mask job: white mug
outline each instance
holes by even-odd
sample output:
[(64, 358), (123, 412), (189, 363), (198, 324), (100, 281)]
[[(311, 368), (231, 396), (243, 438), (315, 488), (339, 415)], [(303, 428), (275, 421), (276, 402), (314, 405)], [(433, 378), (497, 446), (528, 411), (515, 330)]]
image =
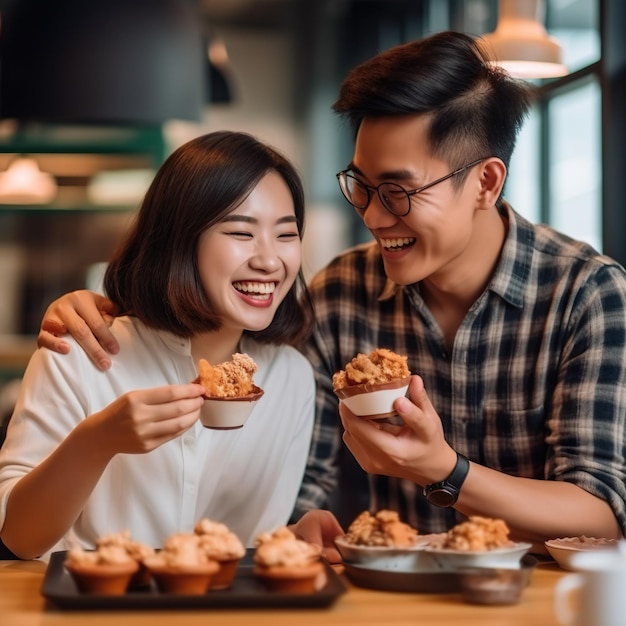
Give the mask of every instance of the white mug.
[(626, 626), (626, 554), (620, 551), (591, 551), (578, 553), (572, 556), (571, 564), (576, 573), (567, 575), (558, 581), (555, 588), (554, 607), (557, 619), (563, 626)]

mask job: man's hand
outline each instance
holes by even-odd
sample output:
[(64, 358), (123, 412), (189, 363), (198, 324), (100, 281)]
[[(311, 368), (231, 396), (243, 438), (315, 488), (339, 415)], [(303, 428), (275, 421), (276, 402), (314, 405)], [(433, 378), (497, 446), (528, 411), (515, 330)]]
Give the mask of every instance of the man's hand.
[(444, 479), (450, 473), (456, 462), (456, 453), (445, 440), (441, 420), (427, 396), (422, 379), (415, 375), (411, 377), (408, 398), (400, 398), (395, 401), (394, 407), (404, 422), (403, 426), (381, 424), (356, 416), (348, 410), (344, 403), (340, 403), (339, 411), (344, 428), (343, 439), (346, 445), (362, 468), (369, 473), (405, 478), (423, 486)]
[(290, 526), (290, 528), (298, 538), (321, 547), (322, 549), (322, 556), (330, 563), (342, 563), (341, 556), (335, 546), (334, 541), (335, 537), (346, 534), (335, 517), (330, 511), (324, 510), (313, 510), (306, 512), (297, 523)]
[(64, 295), (51, 303), (45, 312), (38, 337), (38, 347), (44, 347), (66, 355), (70, 348), (69, 344), (60, 337), (69, 334), (78, 342), (98, 368), (104, 371), (110, 368), (111, 364), (110, 354), (118, 354), (119, 344), (109, 329), (118, 312), (116, 306), (109, 300), (103, 296), (87, 290), (79, 290)]

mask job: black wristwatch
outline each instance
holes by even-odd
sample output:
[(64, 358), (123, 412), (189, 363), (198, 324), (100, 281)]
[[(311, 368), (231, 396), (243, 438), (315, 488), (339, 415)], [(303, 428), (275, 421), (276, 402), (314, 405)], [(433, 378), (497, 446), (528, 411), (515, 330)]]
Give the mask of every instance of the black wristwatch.
[(439, 507), (451, 507), (457, 502), (461, 488), (466, 478), (469, 471), (469, 460), (463, 455), (457, 452), (457, 461), (455, 467), (447, 478), (442, 481), (436, 483), (432, 483), (423, 488), (423, 494), (430, 503)]

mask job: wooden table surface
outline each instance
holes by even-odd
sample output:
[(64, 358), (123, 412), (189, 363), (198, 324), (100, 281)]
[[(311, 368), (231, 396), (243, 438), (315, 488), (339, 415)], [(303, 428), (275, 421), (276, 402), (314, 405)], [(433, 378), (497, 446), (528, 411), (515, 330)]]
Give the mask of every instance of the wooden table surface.
[(347, 590), (330, 607), (309, 609), (201, 609), (87, 611), (63, 610), (47, 602), (40, 592), (46, 566), (43, 562), (0, 561), (0, 625), (5, 626), (55, 626), (59, 625), (122, 626), (129, 624), (140, 626), (188, 626), (214, 624), (221, 626), (253, 625), (258, 626), (305, 626), (313, 624), (328, 626), (407, 626), (411, 625), (466, 626), (557, 626), (553, 608), (553, 592), (556, 581), (566, 573), (551, 562), (537, 565), (519, 603), (511, 606), (482, 606), (465, 604), (456, 593), (437, 594), (399, 593), (366, 589), (353, 586), (346, 580)]

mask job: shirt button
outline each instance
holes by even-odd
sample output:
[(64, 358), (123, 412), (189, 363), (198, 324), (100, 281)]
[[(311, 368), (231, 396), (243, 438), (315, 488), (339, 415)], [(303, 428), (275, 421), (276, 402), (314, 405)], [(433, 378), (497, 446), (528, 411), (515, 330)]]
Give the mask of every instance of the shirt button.
[(186, 435), (183, 441), (185, 445), (191, 447), (193, 446), (195, 442), (193, 436), (189, 435)]

